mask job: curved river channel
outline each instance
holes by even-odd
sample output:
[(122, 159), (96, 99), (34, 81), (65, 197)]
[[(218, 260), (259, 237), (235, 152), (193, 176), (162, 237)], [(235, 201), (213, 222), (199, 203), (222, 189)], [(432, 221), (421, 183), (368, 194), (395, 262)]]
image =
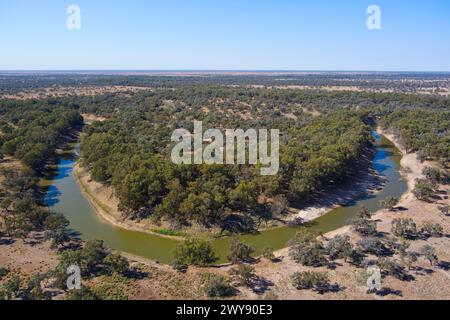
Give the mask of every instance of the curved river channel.
[[(173, 251), (179, 241), (137, 231), (130, 231), (122, 229), (101, 221), (87, 199), (83, 195), (72, 173), (76, 158), (77, 151), (75, 151), (73, 157), (60, 159), (57, 174), (49, 187), (45, 200), (47, 205), (53, 209), (62, 213), (69, 219), (71, 228), (80, 234), (82, 240), (99, 239), (104, 240), (106, 245), (116, 250), (147, 258), (164, 263), (170, 263), (173, 258)], [(382, 191), (375, 194), (363, 197), (346, 206), (337, 208), (308, 224), (308, 228), (314, 231), (325, 233), (344, 226), (356, 213), (359, 206), (364, 205), (372, 211), (379, 209), (379, 201), (389, 196), (400, 197), (407, 189), (407, 183), (400, 178), (399, 170), (401, 155), (392, 143), (378, 134), (374, 133), (377, 151), (373, 161), (373, 166), (376, 171), (387, 179)], [(242, 239), (255, 248), (257, 253), (265, 246), (271, 247), (276, 250), (286, 247), (287, 241), (293, 237), (299, 228), (286, 226), (263, 231), (257, 234), (243, 235)], [(216, 253), (220, 258), (220, 262), (225, 262), (228, 249), (228, 238), (220, 238), (212, 241)]]

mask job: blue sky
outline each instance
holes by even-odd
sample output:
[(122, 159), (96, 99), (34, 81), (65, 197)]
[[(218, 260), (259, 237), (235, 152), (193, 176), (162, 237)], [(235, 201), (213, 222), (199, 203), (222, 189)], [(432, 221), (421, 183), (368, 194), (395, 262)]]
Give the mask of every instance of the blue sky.
[[(450, 71), (450, 0), (341, 0), (321, 0), (309, 1), (295, 0), (149, 0), (145, 1), (83, 0), (0, 0), (0, 70), (136, 69), (165, 70), (169, 69), (262, 70), (377, 70), (406, 71)], [(366, 8), (373, 3), (381, 8), (382, 30), (368, 30), (366, 26)], [(81, 8), (81, 29), (69, 31), (66, 26), (66, 8), (73, 3)]]

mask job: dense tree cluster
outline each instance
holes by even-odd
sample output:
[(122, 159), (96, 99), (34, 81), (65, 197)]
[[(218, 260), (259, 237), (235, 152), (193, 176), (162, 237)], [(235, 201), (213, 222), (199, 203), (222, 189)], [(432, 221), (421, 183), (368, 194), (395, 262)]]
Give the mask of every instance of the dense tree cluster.
[(48, 162), (55, 157), (57, 148), (66, 137), (72, 133), (74, 129), (82, 124), (82, 118), (77, 110), (77, 106), (72, 104), (61, 104), (56, 101), (50, 100), (38, 101), (32, 100), (24, 102), (20, 101), (5, 100), (0, 102), (0, 130), (2, 134), (0, 138), (0, 144), (2, 153), (6, 155), (10, 155), (22, 161), (22, 163), (39, 173), (43, 171)]
[[(345, 111), (337, 112), (315, 118), (294, 107), (289, 100), (280, 101), (278, 95), (268, 92), (264, 94), (221, 88), (197, 88), (192, 92), (182, 89), (136, 95), (131, 98), (122, 97), (108, 105), (101, 101), (87, 111), (107, 116), (109, 120), (96, 123), (85, 130), (86, 134), (82, 141), (81, 154), (83, 163), (90, 171), (94, 180), (112, 185), (120, 201), (120, 208), (125, 218), (138, 219), (151, 217), (157, 220), (164, 219), (178, 226), (194, 221), (205, 226), (215, 224), (226, 228), (230, 214), (238, 213), (255, 217), (283, 213), (288, 206), (312, 197), (349, 177), (356, 169), (355, 163), (370, 145), (370, 127), (364, 123), (361, 115)], [(258, 167), (245, 165), (174, 165), (170, 159), (171, 142), (170, 137), (173, 130), (182, 127), (192, 131), (193, 120), (201, 120), (205, 128), (262, 128), (281, 129), (280, 172), (276, 177), (260, 177)], [(274, 199), (269, 206), (259, 203), (258, 198), (261, 194)], [(81, 109), (85, 108), (85, 103), (80, 101)], [(251, 119), (244, 116), (247, 112), (251, 114)], [(293, 114), (293, 118), (284, 115)]]
[[(218, 225), (231, 231), (248, 231), (255, 227), (251, 219), (283, 214), (287, 208), (314, 196), (348, 177), (357, 168), (354, 164), (370, 144), (370, 126), (364, 125), (377, 115), (384, 126), (397, 128), (397, 123), (409, 123), (411, 119), (424, 119), (425, 124), (412, 126), (405, 131), (399, 125), (397, 131), (402, 133), (435, 126), (428, 125), (443, 114), (432, 134), (438, 136), (442, 143), (432, 144), (440, 158), (445, 158), (447, 117), (441, 110), (448, 107), (449, 99), (434, 97), (360, 92), (342, 93), (243, 87), (229, 87), (214, 85), (214, 79), (209, 78), (206, 84), (197, 84), (190, 79), (184, 79), (182, 84), (170, 88), (160, 84), (156, 90), (125, 95), (114, 94), (66, 99), (64, 103), (80, 105), (80, 111), (105, 116), (108, 120), (87, 128), (81, 151), (83, 162), (95, 180), (112, 185), (119, 199), (124, 218), (139, 219), (151, 217), (156, 220), (166, 220), (176, 227), (194, 222), (207, 226)], [(256, 168), (248, 166), (174, 166), (169, 159), (171, 147), (170, 135), (174, 129), (181, 128), (192, 130), (194, 120), (201, 120), (207, 128), (276, 128), (281, 130), (281, 169), (276, 177), (259, 177)], [(235, 213), (241, 214), (242, 225), (236, 230), (229, 223)], [(257, 202), (262, 193), (270, 200), (265, 205)], [(421, 132), (412, 134), (423, 140)], [(430, 117), (418, 117), (422, 111)], [(317, 109), (324, 115), (317, 117)]]
[(425, 156), (445, 163), (450, 161), (450, 111), (418, 110), (410, 110), (398, 109), (382, 119), (381, 123), (384, 127), (389, 129), (399, 136), (407, 152), (416, 151), (420, 151)]

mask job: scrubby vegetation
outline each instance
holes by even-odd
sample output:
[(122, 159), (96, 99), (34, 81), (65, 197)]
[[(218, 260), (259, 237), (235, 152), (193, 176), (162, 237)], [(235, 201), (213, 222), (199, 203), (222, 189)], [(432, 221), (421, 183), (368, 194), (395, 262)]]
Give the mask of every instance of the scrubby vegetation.
[(298, 232), (293, 239), (289, 241), (290, 249), (289, 253), (293, 260), (303, 265), (308, 266), (314, 266), (316, 267), (326, 265), (327, 261), (325, 254), (325, 250), (322, 244), (317, 240), (315, 236), (304, 229)]
[(188, 239), (180, 243), (177, 247), (174, 254), (175, 258), (173, 264), (174, 268), (179, 269), (183, 269), (190, 265), (204, 267), (211, 264), (217, 260), (213, 249), (210, 243), (206, 241), (192, 238), (193, 239)]
[(327, 273), (321, 272), (311, 272), (307, 271), (305, 272), (297, 272), (292, 275), (292, 283), (295, 288), (299, 290), (312, 289), (322, 294), (326, 292), (330, 289), (330, 285), (329, 280)]
[[(135, 86), (153, 88), (169, 88), (191, 86), (219, 85), (223, 86), (236, 85), (249, 89), (252, 85), (265, 86), (302, 86), (321, 87), (335, 86), (351, 88), (355, 86), (364, 90), (390, 90), (397, 92), (418, 93), (422, 90), (438, 94), (442, 88), (448, 87), (450, 81), (447, 73), (436, 72), (432, 73), (412, 72), (364, 73), (347, 72), (331, 73), (297, 73), (288, 72), (280, 78), (280, 74), (259, 74), (255, 73), (243, 74), (224, 73), (217, 76), (209, 72), (200, 72), (193, 74), (180, 76), (176, 73), (166, 75), (144, 74), (129, 75), (125, 73), (113, 75), (83, 74), (28, 74), (24, 75), (18, 74), (0, 74), (0, 93), (11, 94), (26, 90), (42, 90), (49, 87), (65, 87), (82, 88), (88, 86)], [(431, 102), (438, 99), (434, 96), (430, 97), (424, 95), (423, 100)], [(405, 103), (414, 99), (404, 99)], [(396, 95), (402, 97), (405, 95)]]
[(417, 236), (418, 232), (416, 224), (411, 218), (404, 219), (398, 218), (400, 219), (394, 219), (392, 222), (392, 233), (396, 236), (401, 237), (407, 239), (415, 239)]
[(242, 262), (249, 262), (253, 261), (253, 257), (251, 256), (254, 251), (252, 247), (247, 244), (243, 242), (236, 236), (235, 236), (230, 239), (230, 252), (228, 258), (228, 260), (234, 264)]
[(350, 237), (346, 235), (339, 235), (329, 240), (325, 247), (326, 251), (329, 256), (331, 260), (342, 259), (345, 261), (352, 256), (353, 246), (350, 241)]
[(211, 298), (219, 298), (230, 297), (236, 294), (236, 290), (232, 287), (227, 279), (223, 276), (218, 275), (214, 274), (208, 274), (205, 285), (204, 289), (207, 296)]
[(363, 236), (371, 236), (376, 235), (377, 231), (376, 229), (377, 227), (377, 222), (371, 219), (372, 216), (371, 212), (365, 207), (363, 206), (359, 208), (357, 213), (355, 217), (350, 221), (352, 225), (353, 230)]

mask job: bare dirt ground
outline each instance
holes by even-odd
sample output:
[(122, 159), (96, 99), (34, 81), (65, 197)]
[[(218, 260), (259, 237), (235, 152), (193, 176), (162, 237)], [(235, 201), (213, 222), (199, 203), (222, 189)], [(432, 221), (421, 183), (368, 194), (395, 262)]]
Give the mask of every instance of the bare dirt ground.
[(82, 116), (86, 124), (92, 124), (94, 122), (99, 121), (97, 122), (102, 122), (107, 120), (107, 118), (100, 116), (95, 115), (93, 114), (83, 113)]
[(134, 266), (146, 274), (146, 277), (138, 280), (135, 283), (137, 294), (129, 298), (135, 300), (177, 300), (182, 299), (197, 300), (206, 299), (203, 288), (204, 284), (202, 276), (207, 270), (196, 268), (189, 268), (184, 274), (174, 270), (171, 266), (159, 264), (150, 260), (134, 256), (128, 254), (124, 254), (129, 260), (131, 266)]
[[(0, 170), (5, 170), (3, 169), (12, 170), (18, 170), (22, 167), (21, 162), (9, 156), (5, 156), (3, 160), (0, 161)], [(4, 177), (3, 174), (0, 174), (0, 184), (4, 181)]]
[[(38, 273), (44, 273), (56, 267), (58, 260), (57, 252), (49, 248), (51, 247), (49, 242), (38, 243), (16, 239), (11, 242), (3, 243), (0, 242), (0, 267), (6, 268), (11, 271), (15, 270), (26, 275), (32, 275)], [(3, 239), (4, 242), (9, 240)]]

